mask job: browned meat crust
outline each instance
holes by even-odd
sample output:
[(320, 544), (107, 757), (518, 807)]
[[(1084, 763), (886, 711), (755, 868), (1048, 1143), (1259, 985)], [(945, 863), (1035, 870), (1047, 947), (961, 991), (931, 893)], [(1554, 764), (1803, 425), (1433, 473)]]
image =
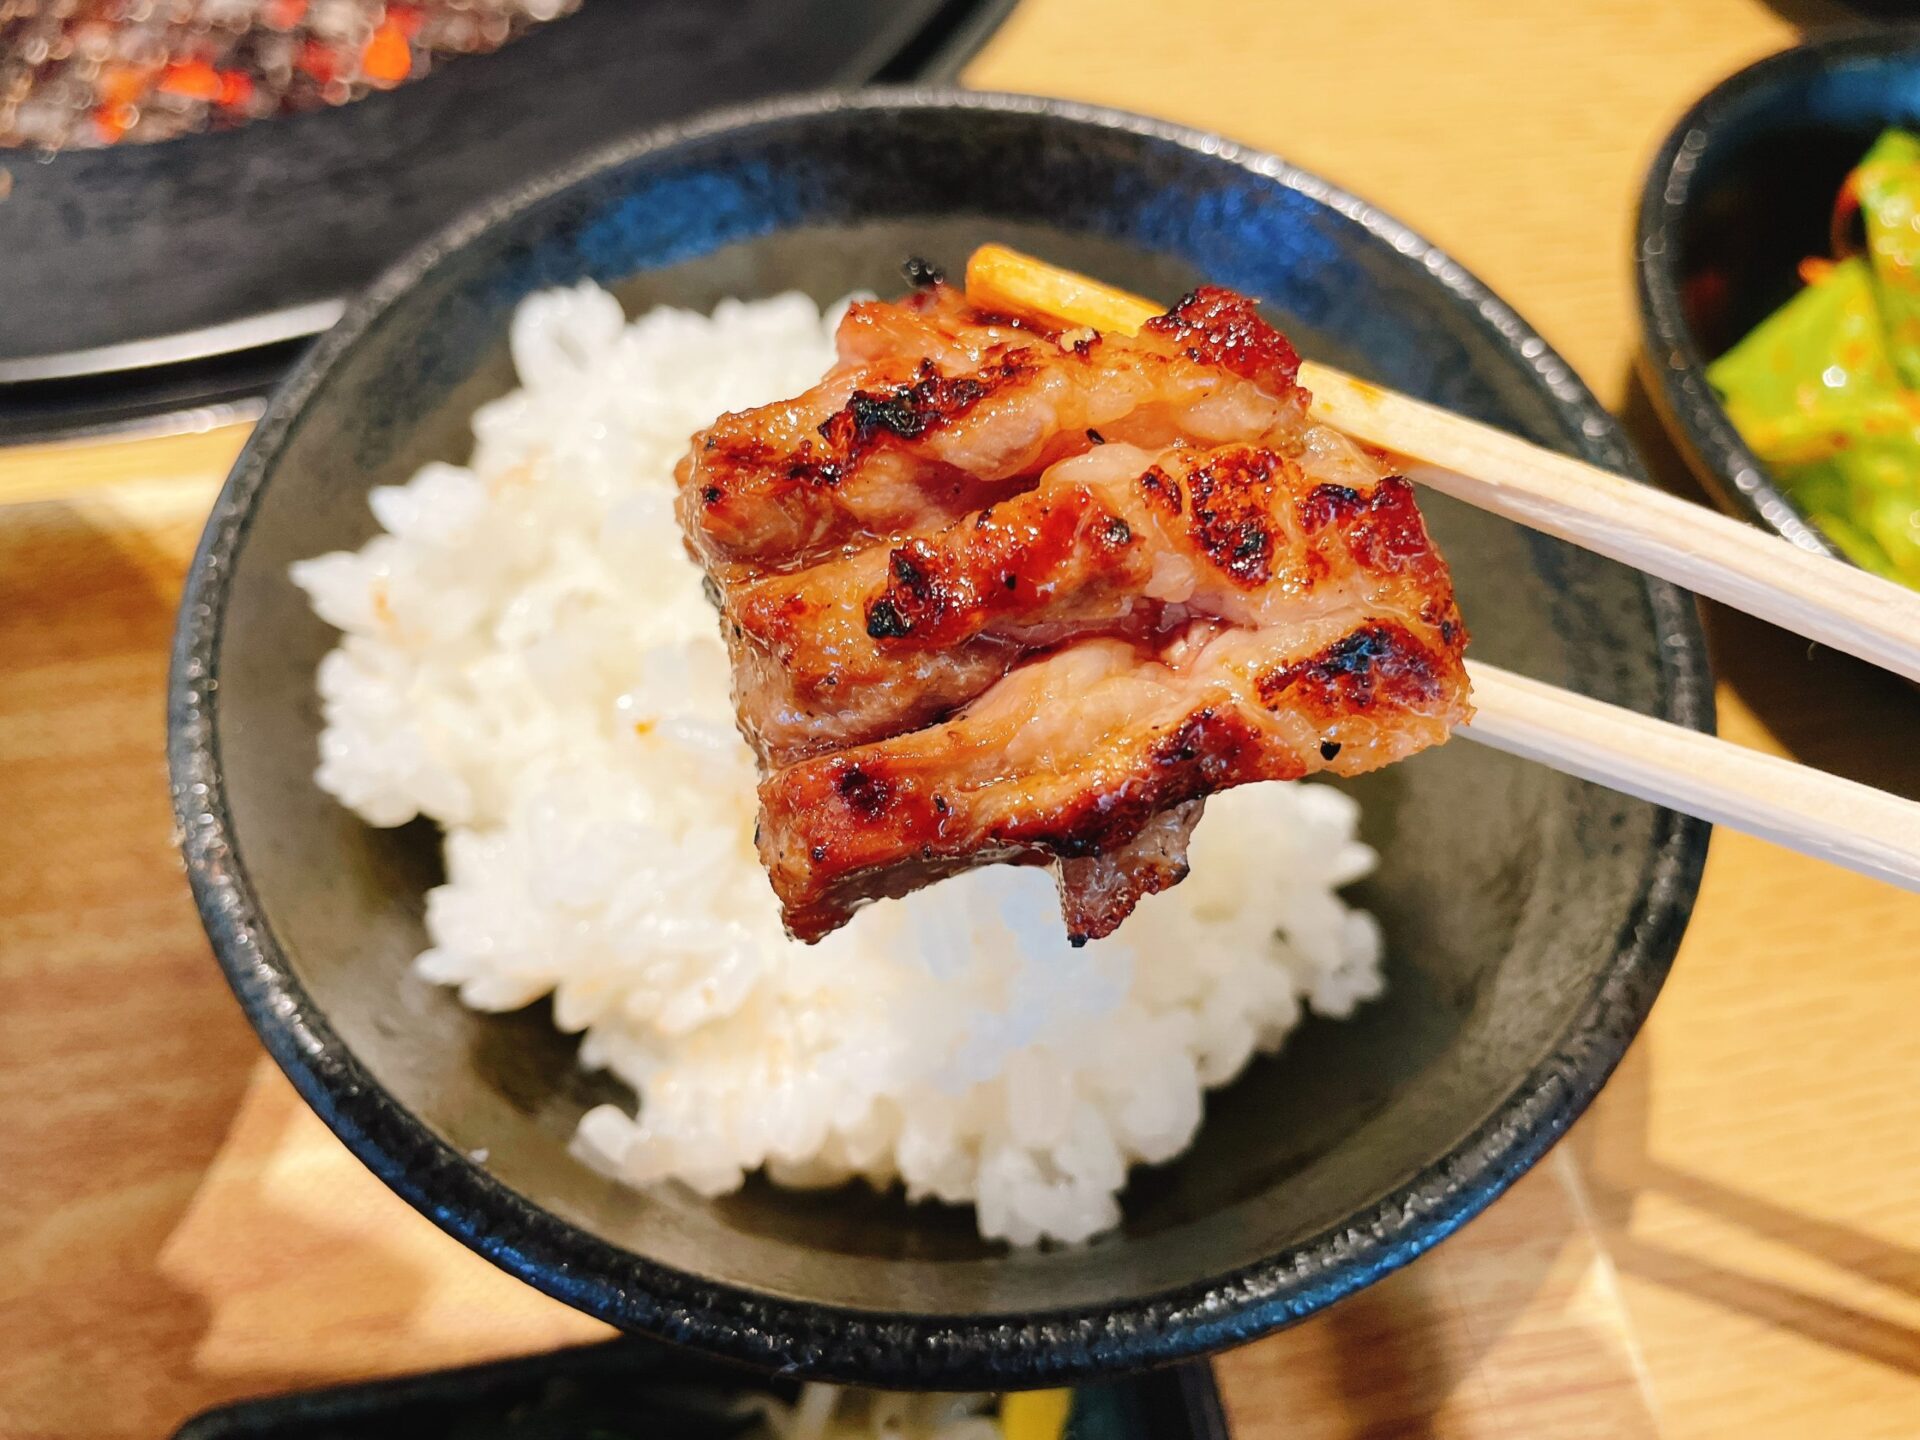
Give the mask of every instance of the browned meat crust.
[(1308, 423), (1293, 350), (1239, 295), (1199, 290), (1131, 338), (1055, 333), (970, 309), (955, 291), (936, 284), (897, 304), (856, 304), (840, 327), (840, 363), (819, 386), (792, 401), (724, 417), (699, 437), (681, 469), (680, 516), (722, 611), (741, 726), (762, 761), (760, 849), (792, 934), (814, 941), (871, 899), (900, 895), (977, 864), (1052, 863), (1075, 938), (1109, 934), (1142, 898), (1184, 877), (1186, 841), (1209, 792), (1252, 781), (1369, 770), (1441, 740), (1470, 713), (1462, 655), (1466, 640), (1444, 562), (1430, 544), (1409, 485), (1345, 439)]

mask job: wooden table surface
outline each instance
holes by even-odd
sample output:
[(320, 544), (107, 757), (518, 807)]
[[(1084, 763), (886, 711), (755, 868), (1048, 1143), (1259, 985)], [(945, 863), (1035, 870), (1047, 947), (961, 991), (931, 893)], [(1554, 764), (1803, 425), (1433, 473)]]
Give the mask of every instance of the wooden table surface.
[[(232, 429), (162, 441), (0, 453), (0, 1393), (0, 1437), (161, 1436), (197, 1407), (248, 1394), (528, 1351), (604, 1332), (463, 1251), (360, 1170), (264, 1059), (213, 965), (170, 845), (160, 702), (172, 606), (207, 503), (241, 436)], [(1616, 1078), (1565, 1144), (1481, 1218), (1423, 1262), (1295, 1329), (1221, 1358), (1218, 1371), (1242, 1437), (1913, 1437), (1920, 1424), (1920, 901), (1738, 836), (1719, 835), (1673, 980)], [(1633, 385), (1628, 226), (1641, 168), (1677, 111), (1720, 74), (1787, 42), (1815, 5), (1732, 0), (1175, 5), (1145, 0), (1027, 0), (969, 72), (973, 84), (1113, 102), (1223, 131), (1327, 173), (1426, 232), (1515, 303), (1627, 419), (1657, 469), (1673, 465)], [(1713, 616), (1725, 734), (1912, 794), (1920, 793), (1920, 696), (1759, 625)]]

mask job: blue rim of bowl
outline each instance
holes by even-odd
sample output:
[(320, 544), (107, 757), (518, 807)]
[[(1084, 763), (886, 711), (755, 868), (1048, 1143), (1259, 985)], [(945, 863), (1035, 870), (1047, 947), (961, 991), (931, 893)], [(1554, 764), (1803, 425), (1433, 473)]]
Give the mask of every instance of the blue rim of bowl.
[[(169, 761), (182, 848), (193, 892), (220, 963), (263, 1043), (311, 1106), (365, 1165), (441, 1228), (537, 1289), (620, 1327), (810, 1379), (929, 1388), (1022, 1388), (1088, 1379), (1208, 1353), (1294, 1322), (1409, 1262), (1480, 1212), (1557, 1141), (1611, 1074), (1658, 993), (1691, 912), (1710, 827), (1674, 812), (1659, 811), (1635, 909), (1623, 923), (1614, 957), (1557, 1047), (1472, 1134), (1409, 1181), (1338, 1226), (1256, 1264), (1109, 1307), (962, 1317), (857, 1310), (751, 1292), (649, 1262), (542, 1209), (445, 1143), (387, 1092), (347, 1048), (299, 980), (269, 927), (235, 842), (220, 769), (216, 713), (209, 703), (234, 558), (277, 456), (330, 371), (380, 316), (448, 252), (597, 172), (690, 140), (832, 114), (942, 108), (1021, 115), (1136, 135), (1232, 165), (1335, 209), (1419, 264), (1494, 331), (1579, 424), (1579, 446), (1590, 460), (1644, 475), (1613, 420), (1539, 336), (1461, 266), (1373, 206), (1286, 162), (1207, 133), (1111, 109), (1005, 93), (906, 88), (799, 97), (732, 109), (647, 133), (472, 213), (386, 272), (277, 391), (218, 498), (193, 561), (180, 609), (169, 683)], [(1690, 596), (1651, 578), (1645, 583), (1662, 656), (1664, 719), (1710, 731), (1714, 705), (1702, 634)]]
[(1844, 30), (1770, 55), (1728, 76), (1694, 103), (1664, 139), (1643, 182), (1635, 233), (1635, 269), (1643, 332), (1642, 363), (1650, 394), (1692, 469), (1723, 507), (1759, 522), (1800, 548), (1847, 562), (1847, 557), (1774, 480), (1737, 431), (1705, 374), (1707, 363), (1684, 313), (1676, 272), (1680, 216), (1689, 201), (1693, 176), (1718, 118), (1783, 79), (1859, 60), (1882, 59), (1908, 52), (1920, 66), (1920, 24)]

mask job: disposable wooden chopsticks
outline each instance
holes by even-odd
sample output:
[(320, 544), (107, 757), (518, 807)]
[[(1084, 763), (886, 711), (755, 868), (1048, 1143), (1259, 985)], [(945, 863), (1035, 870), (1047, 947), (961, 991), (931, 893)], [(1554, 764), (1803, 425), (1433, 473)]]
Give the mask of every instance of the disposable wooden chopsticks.
[[(1405, 477), (1493, 513), (1573, 543), (1920, 682), (1920, 594), (1823, 555), (1804, 551), (1769, 533), (1506, 433), (1311, 362), (1302, 362), (1300, 383), (1313, 395), (1312, 418), (1402, 459)], [(1000, 304), (1130, 334), (1165, 307), (993, 244), (977, 249), (966, 270), (968, 294), (988, 309)]]
[(1402, 458), (1405, 477), (1480, 508), (1580, 546), (1920, 682), (1920, 593), (1713, 511), (1416, 400), (1378, 388), (1323, 366), (1302, 364), (1300, 382), (1314, 394), (1313, 418)]
[(1476, 715), (1460, 733), (1485, 745), (1718, 824), (1725, 825), (1909, 889), (1920, 889), (1920, 805), (1876, 789), (1471, 660), (1467, 662)]
[[(1646, 486), (1320, 365), (1304, 362), (1299, 379), (1313, 395), (1312, 417), (1393, 455), (1406, 476), (1483, 509), (1607, 556), (1920, 682), (1920, 595)], [(1708, 820), (1728, 825), (1911, 889), (1920, 889), (1920, 804), (1469, 660), (1476, 718), (1460, 732), (1485, 744)], [(965, 276), (969, 298), (981, 306), (1130, 334), (1165, 307), (994, 244), (973, 254)]]

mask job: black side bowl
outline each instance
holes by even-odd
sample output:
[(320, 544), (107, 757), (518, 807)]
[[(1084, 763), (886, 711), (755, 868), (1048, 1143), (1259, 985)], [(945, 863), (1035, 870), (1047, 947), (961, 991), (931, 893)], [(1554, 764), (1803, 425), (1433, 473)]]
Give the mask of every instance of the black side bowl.
[[(219, 959), (266, 1044), (313, 1106), (372, 1169), (437, 1223), (535, 1286), (623, 1327), (811, 1377), (926, 1387), (1010, 1388), (1094, 1376), (1196, 1354), (1290, 1323), (1408, 1261), (1482, 1209), (1565, 1130), (1614, 1067), (1658, 991), (1689, 912), (1705, 850), (1705, 826), (1465, 743), (1447, 746), (1359, 786), (1382, 867), (1363, 894), (1390, 939), (1389, 995), (1346, 1024), (1311, 1024), (1212, 1103), (1198, 1144), (1175, 1164), (1136, 1174), (1120, 1230), (1086, 1247), (1015, 1252), (979, 1241), (970, 1214), (850, 1189), (808, 1196), (757, 1186), (713, 1202), (671, 1185), (640, 1195), (601, 1179), (567, 1154), (583, 1108), (621, 1093), (580, 1068), (543, 1013), (482, 1017), (410, 973), (438, 855), (431, 827), (369, 830), (315, 788), (315, 665), (335, 640), (286, 578), (290, 561), (369, 538), (366, 492), (435, 459), (465, 458), (471, 410), (512, 385), (504, 338), (510, 309), (532, 290), (589, 277), (614, 288), (632, 313), (662, 301), (695, 307), (797, 287), (824, 301), (860, 286), (891, 291), (910, 252), (956, 267), (975, 244), (997, 237), (1152, 295), (1173, 296), (1204, 276), (1260, 296), (1309, 353), (1615, 469), (1637, 468), (1613, 423), (1538, 336), (1456, 264), (1368, 205), (1282, 162), (1182, 128), (1055, 101), (981, 94), (876, 92), (776, 103), (649, 135), (475, 216), (383, 278), (277, 395), (216, 504), (183, 600), (170, 693), (171, 767), (189, 873)], [(1427, 516), (1454, 566), (1477, 655), (1688, 726), (1711, 725), (1710, 684), (1692, 605), (1671, 587), (1437, 498)]]
[(1767, 526), (1806, 550), (1846, 558), (1775, 482), (1734, 428), (1704, 370), (1802, 287), (1796, 269), (1805, 256), (1828, 254), (1832, 205), (1842, 182), (1879, 134), (1891, 125), (1920, 126), (1920, 27), (1904, 26), (1831, 35), (1763, 59), (1717, 85), (1687, 112), (1662, 145), (1644, 183), (1638, 218), (1637, 267), (1646, 386), (1684, 457), (1722, 507)]

